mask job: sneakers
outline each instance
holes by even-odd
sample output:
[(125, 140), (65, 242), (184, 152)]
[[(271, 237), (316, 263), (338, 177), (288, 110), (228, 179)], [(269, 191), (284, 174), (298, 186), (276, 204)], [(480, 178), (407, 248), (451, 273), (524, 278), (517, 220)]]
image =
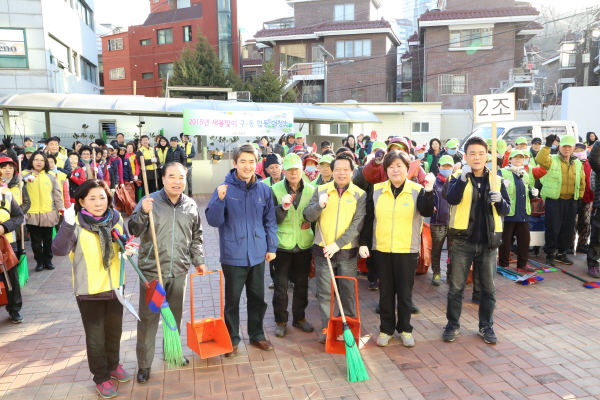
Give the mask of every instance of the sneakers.
[(96, 384), (96, 388), (100, 396), (107, 399), (116, 397), (117, 396), (117, 392), (111, 380), (104, 382), (100, 384)]
[(588, 275), (593, 278), (600, 278), (600, 268), (598, 267), (588, 267)]
[(445, 342), (453, 342), (459, 334), (459, 329), (454, 327), (449, 324), (444, 328), (444, 331), (442, 337)]
[(319, 335), (318, 342), (322, 344), (323, 344), (326, 342), (327, 336), (327, 328), (323, 328), (320, 334)]
[(439, 274), (434, 274), (432, 280), (432, 284), (436, 286), (440, 286), (441, 282), (441, 275)]
[(553, 267), (556, 265), (555, 258), (556, 257), (552, 254), (547, 254), (546, 257), (546, 265)]
[(119, 382), (124, 383), (122, 382), (127, 382), (131, 379), (131, 375), (129, 374), (124, 370), (122, 365), (118, 365), (118, 367), (113, 371), (111, 371), (110, 376), (111, 374), (111, 379), (113, 379)]
[(54, 270), (55, 268), (55, 267), (52, 262), (47, 260), (47, 261), (44, 262), (44, 268), (50, 270)]
[(400, 335), (400, 337), (404, 346), (407, 347), (414, 347), (415, 343), (415, 341), (412, 335), (412, 333), (408, 332), (402, 332)]
[(281, 338), (285, 337), (286, 333), (286, 326), (285, 324), (279, 325), (278, 323), (275, 328), (275, 336)]
[(23, 322), (23, 318), (19, 311), (15, 311), (17, 312), (9, 312), (10, 318), (12, 323), (17, 324), (19, 324)]
[(516, 271), (527, 273), (531, 273), (536, 272), (536, 269), (535, 269), (530, 266), (526, 264), (525, 266), (521, 268), (517, 267), (516, 268), (515, 267)]
[(379, 337), (378, 337), (376, 342), (377, 346), (383, 347), (387, 346), (389, 342), (393, 337), (393, 335), (389, 335), (383, 332), (380, 332)]
[(35, 266), (35, 271), (39, 272), (44, 270), (44, 263), (37, 263), (36, 268)]
[(314, 327), (304, 319), (305, 320), (299, 321), (293, 321), (292, 326), (293, 326), (307, 333), (312, 332), (314, 331)]
[(573, 261), (569, 259), (566, 253), (564, 254), (557, 254), (555, 258), (558, 262), (568, 265), (572, 265), (573, 263)]
[(490, 344), (497, 344), (497, 338), (492, 327), (483, 327), (485, 328), (480, 328), (478, 332), (479, 336), (483, 337), (485, 343)]
[(369, 290), (378, 290), (378, 282), (369, 282), (368, 287)]

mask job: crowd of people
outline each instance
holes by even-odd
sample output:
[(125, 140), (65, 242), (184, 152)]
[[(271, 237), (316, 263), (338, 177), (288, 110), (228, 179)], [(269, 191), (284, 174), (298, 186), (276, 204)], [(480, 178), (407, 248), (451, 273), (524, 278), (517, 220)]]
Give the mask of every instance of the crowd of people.
[[(594, 178), (600, 170), (600, 146), (594, 133), (587, 134), (586, 142), (576, 142), (574, 137), (517, 138), (514, 145), (497, 140), (497, 154), (491, 154), (490, 141), (474, 136), (465, 141), (433, 139), (421, 145), (407, 137), (389, 137), (385, 141), (349, 135), (337, 150), (329, 141), (308, 147), (302, 133), (285, 135), (273, 146), (267, 137), (235, 148), (232, 155), (233, 168), (215, 190), (204, 212), (208, 225), (218, 228), (221, 266), (225, 279), (225, 322), (234, 348), (224, 357), (236, 357), (242, 337), (240, 330), (240, 301), (245, 288), (247, 300), (247, 332), (250, 345), (267, 352), (274, 348), (263, 331), (266, 309), (264, 271), (267, 262), (273, 282), (274, 336), (285, 338), (290, 320), (288, 288), (292, 286), (291, 325), (303, 332), (318, 332), (318, 342), (327, 343), (332, 291), (330, 262), (334, 275), (355, 278), (359, 259), (366, 259), (368, 288), (379, 291), (380, 332), (375, 343), (383, 347), (397, 336), (404, 346), (415, 347), (410, 315), (419, 312), (412, 293), (419, 260), (424, 222), (430, 223), (432, 246), (432, 285), (442, 285), (441, 255), (446, 243), (447, 323), (442, 332), (443, 341), (453, 342), (459, 334), (464, 290), (471, 270), (473, 278), (473, 302), (479, 304), (479, 334), (488, 345), (498, 343), (493, 327), (496, 265), (509, 268), (515, 253), (517, 272), (530, 273), (529, 254), (539, 255), (539, 246), (529, 246), (532, 209), (545, 209), (545, 264), (572, 264), (570, 253), (587, 253), (588, 275), (599, 278), (600, 242), (600, 181)], [(73, 284), (86, 335), (88, 362), (99, 394), (107, 399), (117, 396), (112, 380), (126, 382), (132, 378), (118, 362), (124, 306), (117, 290), (124, 284), (123, 259), (139, 251), (138, 266), (146, 280), (157, 279), (160, 260), (165, 297), (180, 328), (189, 266), (205, 274), (201, 212), (191, 196), (191, 161), (196, 152), (188, 137), (156, 138), (153, 146), (148, 135), (126, 144), (122, 133), (110, 145), (98, 140), (88, 146), (75, 141), (71, 151), (61, 146), (59, 137), (47, 139), (36, 148), (29, 138), (19, 148), (6, 136), (0, 149), (0, 168), (3, 186), (0, 213), (0, 234), (5, 234), (16, 254), (23, 254), (19, 228), (25, 223), (36, 263), (35, 270), (54, 269), (53, 255), (70, 255), (73, 268)], [(159, 319), (146, 305), (146, 287), (140, 282), (139, 320), (137, 334), (138, 383), (149, 382)], [(137, 194), (137, 206), (126, 223), (114, 206), (113, 195), (124, 184), (149, 187), (149, 195)], [(14, 289), (10, 292), (7, 310), (13, 323), (20, 323), (22, 301), (15, 267), (7, 273)], [(337, 283), (345, 316), (356, 317), (356, 294), (352, 280), (340, 279)], [(315, 328), (306, 319), (309, 279), (314, 277), (321, 324)], [(126, 240), (130, 234), (140, 238), (140, 250)], [(153, 214), (155, 237), (150, 233)]]

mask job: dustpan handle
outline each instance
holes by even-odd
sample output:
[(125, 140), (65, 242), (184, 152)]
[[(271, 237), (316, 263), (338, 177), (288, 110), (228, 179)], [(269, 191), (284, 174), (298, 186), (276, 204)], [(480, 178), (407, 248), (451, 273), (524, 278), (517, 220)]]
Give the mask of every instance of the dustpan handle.
[[(358, 295), (358, 283), (357, 279), (353, 277), (341, 276), (335, 276), (333, 277), (335, 278), (330, 281), (331, 283), (331, 291), (333, 294), (334, 288), (334, 280), (339, 278), (344, 279), (349, 279), (354, 280), (355, 291), (356, 313), (358, 319), (360, 322), (360, 309)], [(334, 301), (333, 296), (331, 296), (330, 301), (330, 317), (333, 315), (334, 311)]]
[(221, 270), (211, 270), (203, 274), (201, 273), (194, 273), (190, 274), (190, 303), (191, 321), (193, 325), (195, 320), (194, 315), (194, 300), (193, 279), (194, 276), (203, 276), (212, 273), (219, 273), (220, 281), (220, 310), (221, 318), (224, 319), (224, 315), (223, 292), (223, 274)]

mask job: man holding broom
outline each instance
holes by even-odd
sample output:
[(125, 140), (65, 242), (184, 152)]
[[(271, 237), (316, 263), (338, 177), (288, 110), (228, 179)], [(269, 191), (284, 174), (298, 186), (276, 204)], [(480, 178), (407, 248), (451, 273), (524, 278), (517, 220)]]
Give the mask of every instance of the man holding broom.
[[(336, 276), (357, 277), (357, 257), (359, 253), (359, 237), (366, 212), (366, 192), (351, 182), (354, 169), (354, 160), (346, 154), (340, 154), (332, 161), (333, 181), (318, 187), (304, 211), (304, 218), (311, 222), (318, 221), (313, 244), (313, 253), (315, 260), (317, 297), (319, 304), (322, 326), (318, 341), (325, 344), (327, 336), (327, 329), (330, 316), (331, 283), (332, 279), (326, 257), (331, 259)], [(346, 315), (352, 317), (356, 315), (353, 285), (352, 280), (343, 279), (338, 282), (343, 309)], [(363, 245), (360, 249), (361, 256), (366, 258), (368, 254), (368, 247)]]
[[(141, 245), (139, 251), (139, 268), (148, 280), (157, 279), (158, 275), (154, 247), (158, 245), (158, 254), (166, 297), (179, 329), (181, 325), (182, 312), (189, 265), (195, 266), (197, 272), (203, 273), (207, 271), (204, 264), (202, 227), (200, 213), (195, 201), (185, 194), (187, 168), (181, 164), (173, 162), (166, 165), (162, 170), (163, 189), (143, 198), (138, 204), (132, 215), (128, 225), (131, 234), (140, 238)], [(140, 291), (139, 314), (140, 318), (137, 329), (137, 338), (138, 382), (145, 383), (149, 380), (152, 363), (155, 351), (155, 343), (160, 313), (153, 313), (146, 304), (146, 287), (141, 283)], [(152, 213), (156, 232), (156, 241), (151, 234), (149, 213)], [(186, 365), (190, 362), (184, 358), (181, 365)], [(162, 329), (168, 329), (164, 324)]]

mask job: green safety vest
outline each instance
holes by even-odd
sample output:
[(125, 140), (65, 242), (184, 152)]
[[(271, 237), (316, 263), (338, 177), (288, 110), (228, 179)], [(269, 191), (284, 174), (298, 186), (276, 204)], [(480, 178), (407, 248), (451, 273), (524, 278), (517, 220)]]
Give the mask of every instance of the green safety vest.
[[(260, 181), (270, 187), (272, 187), (274, 184), (272, 178), (273, 177), (269, 177)], [(283, 181), (283, 179), (278, 182), (278, 183)]]
[[(551, 155), (551, 164), (550, 168), (545, 176), (541, 178), (542, 186), (541, 196), (545, 201), (546, 198), (555, 199), (559, 199), (562, 185), (562, 161), (559, 155)], [(576, 159), (574, 163), (576, 170), (574, 200), (579, 200), (579, 193), (581, 176), (583, 169), (583, 165), (580, 160)]]
[[(516, 189), (514, 175), (508, 166), (507, 168), (500, 169), (503, 179), (508, 180), (510, 183), (509, 187), (506, 189), (510, 199), (511, 208), (509, 214), (506, 216), (514, 216), (516, 211)], [(529, 193), (529, 189), (530, 185), (529, 180), (529, 174), (525, 173), (522, 178), (524, 184), (525, 192), (526, 214), (531, 216), (531, 207)]]
[[(305, 183), (302, 192), (300, 202), (297, 208), (292, 205), (288, 211), (286, 217), (278, 226), (277, 234), (279, 243), (278, 247), (285, 250), (292, 250), (297, 246), (303, 250), (311, 247), (314, 239), (314, 234), (311, 228), (307, 229), (301, 229), (302, 224), (307, 221), (303, 215), (303, 210), (307, 207), (312, 196), (315, 190), (311, 185)], [(278, 204), (282, 204), (282, 198), (288, 194), (285, 181), (284, 179), (271, 187)]]

